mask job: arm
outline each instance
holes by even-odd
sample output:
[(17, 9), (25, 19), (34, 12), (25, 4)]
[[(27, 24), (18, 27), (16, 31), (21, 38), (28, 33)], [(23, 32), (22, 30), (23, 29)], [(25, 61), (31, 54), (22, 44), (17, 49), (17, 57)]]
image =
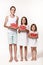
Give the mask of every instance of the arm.
[[(20, 17), (16, 16), (17, 20), (16, 21), (17, 26), (18, 24), (18, 22), (19, 18)], [(15, 28), (18, 29), (20, 27)]]
[(16, 24), (18, 24), (19, 17), (17, 15), (16, 18), (17, 16)]
[(38, 37), (38, 33), (36, 37), (35, 35), (36, 40)]
[(28, 36), (29, 38), (36, 39), (38, 38), (38, 33), (37, 36), (31, 36), (29, 32)]
[(32, 37), (36, 39), (38, 38), (38, 34), (37, 32), (35, 36)]
[(21, 32), (25, 32), (29, 33), (29, 30), (25, 29), (27, 30), (20, 30), (20, 27), (18, 30), (19, 34)]
[(6, 16), (4, 24), (4, 27), (8, 28), (10, 27), (6, 25), (8, 21), (8, 16)]
[(26, 29), (26, 32), (29, 33), (29, 30)]
[(29, 30), (25, 29), (26, 30), (21, 30), (21, 32), (25, 32), (29, 33)]
[(29, 26), (27, 24), (26, 31), (28, 34), (29, 32)]
[(6, 28), (11, 29), (11, 26), (8, 26), (6, 25), (8, 21), (8, 16), (6, 16), (4, 24), (5, 29)]
[(19, 34), (21, 32), (19, 28), (18, 31)]
[(21, 32), (26, 32), (26, 30), (21, 30), (19, 26), (18, 30), (19, 34)]
[(30, 34), (31, 33), (28, 33), (28, 37), (31, 38), (32, 38)]

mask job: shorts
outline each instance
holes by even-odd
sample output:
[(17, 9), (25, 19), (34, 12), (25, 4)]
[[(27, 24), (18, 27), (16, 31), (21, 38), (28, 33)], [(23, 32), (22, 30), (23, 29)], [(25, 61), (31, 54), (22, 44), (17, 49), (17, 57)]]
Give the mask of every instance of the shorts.
[(8, 43), (11, 44), (17, 44), (17, 32), (13, 32), (15, 33), (8, 33)]

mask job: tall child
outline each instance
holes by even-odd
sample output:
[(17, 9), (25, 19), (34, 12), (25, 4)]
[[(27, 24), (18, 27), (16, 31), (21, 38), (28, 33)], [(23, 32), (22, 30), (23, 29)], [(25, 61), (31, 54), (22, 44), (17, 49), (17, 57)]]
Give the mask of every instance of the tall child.
[(31, 48), (32, 58), (32, 60), (36, 60), (37, 58), (37, 41), (38, 35), (37, 28), (36, 24), (32, 24), (30, 28), (30, 31), (28, 37), (29, 35), (30, 41), (29, 39), (30, 43), (31, 44), (29, 44)]
[(23, 18), (22, 16), (20, 28), (19, 27), (18, 31), (20, 35), (19, 39), (20, 51), (21, 61), (23, 61), (23, 46), (24, 48), (24, 52), (25, 56), (24, 54), (26, 62), (27, 60), (27, 45), (28, 41), (27, 43), (28, 40), (27, 35), (29, 31), (28, 28), (27, 18), (24, 16)]
[(10, 15), (8, 16), (6, 16), (5, 20), (4, 27), (8, 28), (8, 36), (9, 48), (10, 58), (9, 62), (11, 62), (13, 60), (12, 49), (12, 44), (14, 47), (14, 60), (17, 61), (18, 61), (17, 58), (17, 28), (12, 28), (11, 25), (16, 24), (18, 24), (18, 18), (19, 17), (15, 16), (15, 12), (16, 10), (15, 6), (11, 6), (10, 11)]

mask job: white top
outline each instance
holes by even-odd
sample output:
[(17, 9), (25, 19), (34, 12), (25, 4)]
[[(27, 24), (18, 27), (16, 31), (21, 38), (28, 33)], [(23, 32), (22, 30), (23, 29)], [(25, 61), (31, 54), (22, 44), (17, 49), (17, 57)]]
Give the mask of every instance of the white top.
[[(15, 15), (13, 18), (10, 16), (8, 16), (8, 19), (7, 26), (10, 26), (11, 23), (15, 23), (16, 24), (17, 17)], [(15, 31), (12, 29), (8, 29), (9, 34), (10, 33), (13, 33)]]
[[(29, 46), (32, 47), (37, 47), (37, 39), (33, 38), (35, 39), (31, 38), (29, 38)], [(36, 32), (30, 31), (30, 33), (38, 34), (37, 30)]]
[(38, 32), (37, 31), (33, 32), (35, 31), (29, 31), (29, 33), (38, 34)]

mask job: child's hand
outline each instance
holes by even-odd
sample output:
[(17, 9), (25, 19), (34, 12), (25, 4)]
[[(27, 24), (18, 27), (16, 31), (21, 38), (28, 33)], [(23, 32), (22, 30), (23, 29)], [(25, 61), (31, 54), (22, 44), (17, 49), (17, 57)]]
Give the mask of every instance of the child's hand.
[(31, 33), (28, 33), (28, 37), (30, 38), (34, 38), (29, 34)]
[(19, 34), (21, 32), (19, 28), (18, 30)]
[(19, 27), (19, 28), (21, 32), (26, 32), (26, 27), (22, 25)]
[(38, 33), (36, 36), (32, 36), (29, 32), (28, 36), (29, 38), (36, 39), (38, 38)]
[(30, 34), (28, 32), (28, 37), (31, 38)]
[(22, 32), (26, 32), (26, 30), (21, 30), (19, 27), (18, 31), (19, 33)]
[(25, 32), (29, 33), (29, 30), (25, 29), (27, 28), (23, 29), (22, 30), (19, 26), (18, 31), (21, 32)]
[(17, 30), (18, 28), (19, 27), (15, 27), (15, 28), (11, 26), (8, 26), (8, 29), (12, 29)]
[(26, 29), (26, 32), (29, 33), (29, 30)]
[(36, 40), (38, 37), (38, 33), (36, 37), (35, 35)]
[(18, 33), (22, 32), (21, 31), (20, 27), (18, 27)]
[(22, 30), (20, 29), (21, 32), (27, 32), (25, 28), (25, 30)]
[(9, 29), (12, 27), (8, 26), (4, 26)]

